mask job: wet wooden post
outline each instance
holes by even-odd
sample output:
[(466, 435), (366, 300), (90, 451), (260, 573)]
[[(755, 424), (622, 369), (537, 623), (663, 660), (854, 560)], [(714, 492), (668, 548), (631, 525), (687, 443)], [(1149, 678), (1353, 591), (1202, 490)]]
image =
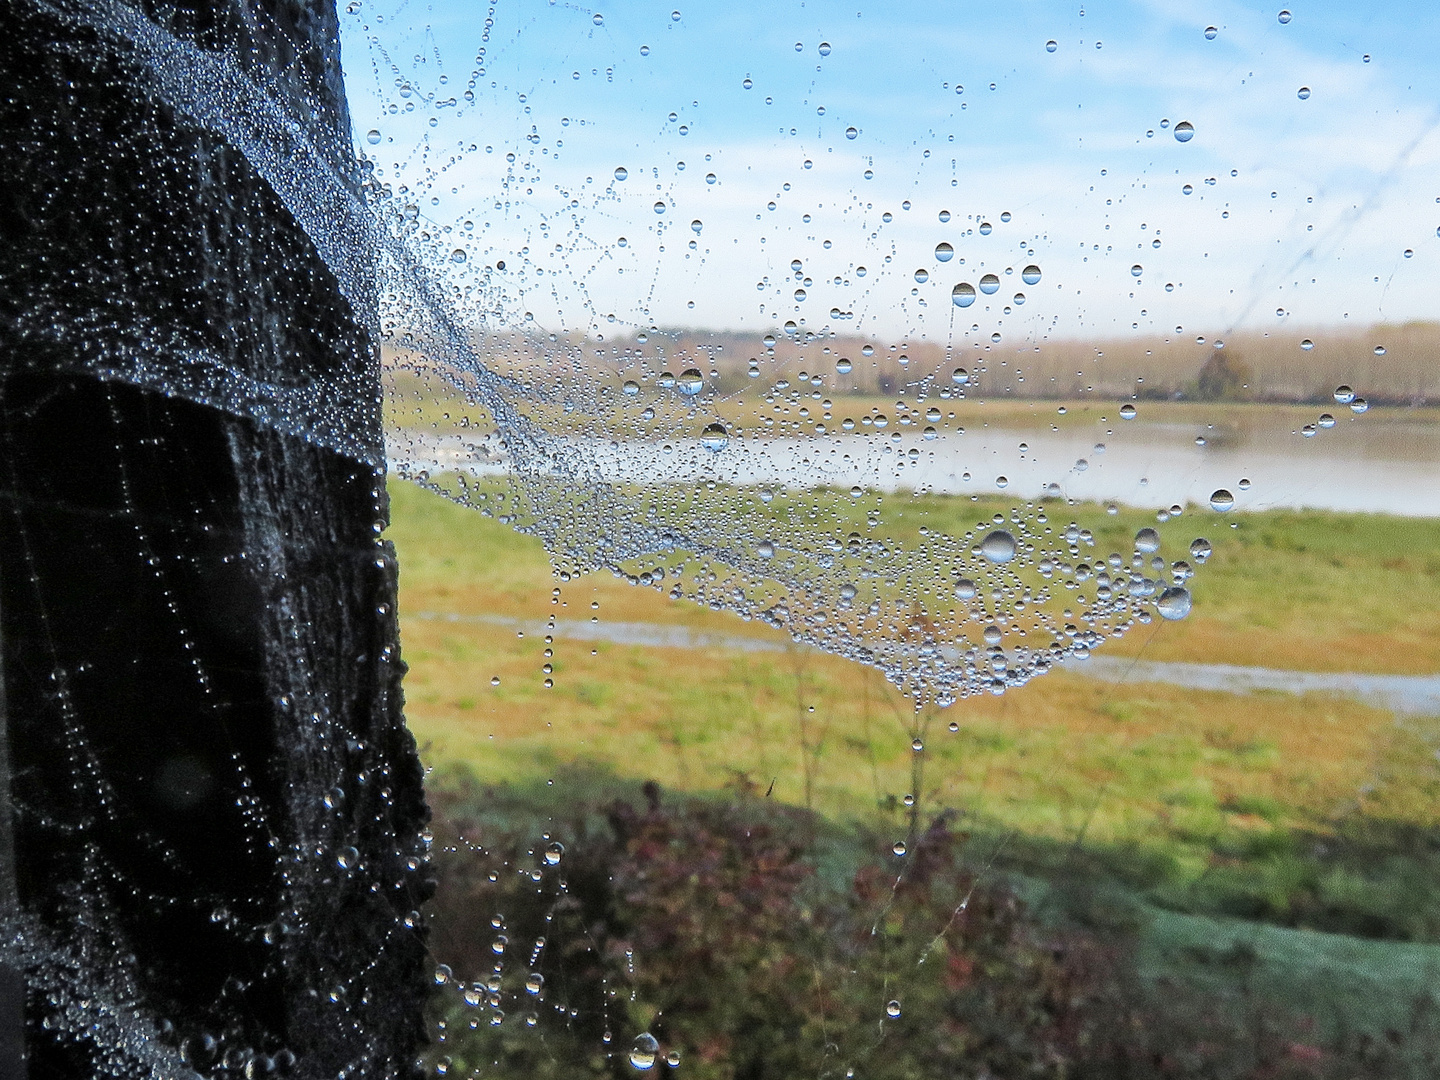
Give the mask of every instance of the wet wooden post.
[[(415, 746), (402, 722), (394, 550), (377, 536), (387, 516), (374, 312), (347, 295), (286, 206), (239, 148), (165, 99), (154, 73), (105, 19), (136, 17), (136, 8), (18, 0), (0, 7), (0, 155), (9, 172), (0, 200), (0, 786), (0, 900), (18, 911), (24, 941), (0, 944), (0, 961), (25, 969), (29, 1080), (92, 1075), (101, 1059), (142, 1075), (247, 1067), (321, 1075), (407, 1076), (421, 1035), (427, 959), (414, 911), (429, 893), (421, 831), (427, 816)], [(305, 126), (326, 167), (355, 183), (332, 0), (144, 0), (145, 29), (233, 62)], [(0, 976), (0, 1076), (19, 1076), (18, 1004)], [(349, 447), (314, 436), (341, 410)]]

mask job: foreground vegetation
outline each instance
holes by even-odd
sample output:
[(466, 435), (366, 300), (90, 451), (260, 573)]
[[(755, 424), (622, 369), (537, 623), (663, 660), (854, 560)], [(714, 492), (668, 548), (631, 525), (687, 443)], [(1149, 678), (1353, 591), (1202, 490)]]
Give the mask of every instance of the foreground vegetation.
[[(456, 1058), (544, 1072), (571, 1060), (611, 1069), (605, 1054), (669, 1011), (689, 1071), (739, 1076), (733, 1035), (759, 1021), (702, 1008), (685, 988), (691, 972), (710, 970), (654, 926), (693, 917), (700, 940), (730, 941), (739, 909), (713, 910), (683, 879), (717, 859), (745, 880), (773, 881), (776, 908), (727, 947), (768, 974), (753, 991), (800, 1056), (766, 1055), (776, 1071), (849, 1057), (867, 1076), (954, 1051), (959, 1075), (984, 1060), (996, 1077), (1052, 1066), (1061, 1075), (1238, 1076), (1429, 1075), (1426, 995), (1440, 961), (1440, 796), (1433, 720), (1397, 717), (1357, 701), (1327, 696), (1235, 695), (1049, 675), (1016, 693), (915, 716), (874, 671), (794, 647), (769, 630), (596, 575), (558, 586), (538, 543), (407, 484), (392, 484), (393, 537), (399, 547), (408, 716), (432, 768), (439, 837), (458, 854), (443, 857), (436, 949), (467, 980), (484, 975), (490, 915), (576, 911), (579, 957), (551, 969), (590, 988), (567, 999), (579, 1012), (562, 1038), (550, 1022), (543, 1054), (509, 1020)], [(1440, 530), (1434, 522), (1275, 511), (1239, 517), (1234, 531), (1189, 514), (1161, 529), (1211, 534), (1216, 552), (1196, 583), (1197, 609), (1184, 623), (1150, 626), (1104, 649), (1115, 655), (1322, 670), (1416, 673), (1440, 671)], [(898, 1023), (878, 1012), (888, 961), (932, 941), (971, 886), (987, 913), (944, 942), (945, 956), (975, 954), (993, 994), (977, 1004), (899, 964), (910, 998)], [(449, 621), (443, 615), (546, 619), (660, 623), (763, 641), (774, 651), (672, 649), (543, 636), (513, 624)], [(907, 542), (1009, 504), (908, 496), (885, 498), (879, 531)], [(899, 945), (822, 955), (884, 909), (897, 869), (935, 852), (925, 888), (905, 895)], [(1060, 505), (1057, 512), (1096, 530), (1099, 550), (1127, 544), (1143, 515)], [(611, 1014), (612, 1045), (587, 1029), (627, 963), (622, 942), (630, 942), (639, 969)], [(570, 900), (535, 859), (544, 832), (563, 838)], [(616, 799), (633, 802), (646, 779), (670, 794), (621, 829), (610, 818)], [(630, 866), (588, 900), (577, 893), (581, 866)], [(948, 1050), (920, 1040), (913, 1060), (893, 1048), (958, 1024), (968, 1033)], [(873, 1044), (822, 1053), (826, 1027), (874, 1035)], [(756, 847), (733, 829), (760, 821), (769, 832)], [(984, 1049), (980, 1029), (1003, 1034), (1012, 1050)], [(1154, 1016), (1154, 995), (1189, 1004)], [(449, 998), (465, 1031), (478, 1012)], [(1021, 1053), (1051, 1046), (1048, 1066)], [(661, 848), (673, 863), (646, 869)]]

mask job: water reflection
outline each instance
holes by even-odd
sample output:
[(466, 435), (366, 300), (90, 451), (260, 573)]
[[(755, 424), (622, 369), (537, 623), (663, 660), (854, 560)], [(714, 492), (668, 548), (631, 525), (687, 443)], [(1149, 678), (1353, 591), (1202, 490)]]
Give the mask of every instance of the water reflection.
[[(1207, 506), (1215, 489), (1234, 491), (1236, 509), (1304, 508), (1440, 517), (1440, 426), (1426, 414), (1407, 411), (1340, 417), (1336, 426), (1312, 438), (1302, 434), (1303, 424), (1287, 410), (1277, 414), (1258, 412), (1223, 425), (1136, 420), (1119, 425), (1088, 424), (1055, 430), (985, 425), (930, 438), (906, 434), (829, 435), (810, 439), (749, 437), (734, 431), (724, 452), (715, 452), (701, 439), (576, 441), (573, 461), (584, 460), (600, 479), (643, 482), (662, 472), (676, 484), (708, 479), (732, 483), (926, 490), (942, 494), (989, 494), (1001, 490), (1024, 500), (1047, 495), (1160, 509), (1176, 505)], [(497, 440), (391, 432), (391, 468), (408, 475), (423, 470), (498, 476), (508, 469), (503, 446)]]

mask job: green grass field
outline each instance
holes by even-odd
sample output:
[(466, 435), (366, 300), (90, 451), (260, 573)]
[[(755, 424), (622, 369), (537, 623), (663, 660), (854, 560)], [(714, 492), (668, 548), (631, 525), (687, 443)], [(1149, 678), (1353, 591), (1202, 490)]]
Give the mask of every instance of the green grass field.
[[(920, 716), (872, 669), (790, 645), (783, 634), (597, 574), (560, 585), (539, 542), (407, 483), (391, 483), (393, 538), (401, 564), (400, 606), (409, 722), (436, 777), (460, 765), (483, 786), (536, 793), (535, 812), (590, 796), (591, 786), (623, 788), (649, 779), (680, 792), (748, 791), (814, 810), (833, 823), (903, 839), (944, 807), (962, 811), (969, 827), (969, 858), (1031, 882), (1067, 915), (1088, 924), (1144, 927), (1149, 968), (1204, 982), (1239, 978), (1232, 953), (1261, 992), (1279, 995), (1292, 977), (1331, 969), (1338, 980), (1326, 1007), (1377, 1021), (1408, 1003), (1440, 959), (1440, 854), (1433, 840), (1440, 818), (1436, 719), (1407, 718), (1339, 696), (1200, 692), (1159, 684), (1110, 684), (1056, 672), (1002, 697), (973, 698)], [(1440, 526), (1431, 521), (1278, 510), (1238, 517), (1238, 529), (1208, 528), (1197, 514), (1166, 523), (1167, 544), (1200, 529), (1212, 534), (1216, 552), (1195, 583), (1196, 608), (1188, 620), (1145, 627), (1103, 649), (1115, 655), (1325, 671), (1421, 673), (1440, 671)], [(657, 623), (772, 641), (778, 651), (661, 648), (518, 633), (515, 627), (435, 618), (446, 615)], [(994, 508), (955, 497), (885, 498), (879, 533), (915, 542), (920, 528), (960, 530)], [(1097, 550), (1123, 550), (1146, 514), (1062, 506), (1054, 512), (1096, 529)]]

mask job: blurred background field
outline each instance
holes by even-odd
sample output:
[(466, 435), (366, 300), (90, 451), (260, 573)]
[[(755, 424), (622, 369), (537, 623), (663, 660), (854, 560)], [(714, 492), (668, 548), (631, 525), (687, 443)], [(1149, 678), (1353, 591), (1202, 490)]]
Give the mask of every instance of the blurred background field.
[[(981, 696), (919, 714), (874, 670), (794, 645), (785, 634), (596, 573), (561, 584), (537, 540), (405, 482), (391, 482), (392, 537), (399, 551), (407, 716), (429, 767), (441, 828), (491, 846), (577, 831), (616, 800), (638, 802), (647, 781), (673, 811), (651, 804), (650, 827), (681, 828), (706, 806), (742, 806), (790, 832), (807, 865), (839, 860), (834, 880), (854, 881), (865, 864), (890, 874), (941, 824), (965, 880), (1011, 891), (1037, 926), (1068, 926), (1118, 949), (1142, 1010), (1157, 986), (1187, 987), (1201, 1012), (1220, 1000), (1248, 1025), (1266, 1008), (1312, 1029), (1332, 1063), (1351, 1060), (1335, 1048), (1358, 1032), (1430, 1031), (1413, 1014), (1440, 977), (1440, 718), (1336, 694), (1196, 690), (1161, 682), (1109, 682), (1061, 669), (1001, 697)], [(1141, 627), (1096, 655), (1304, 671), (1416, 676), (1440, 672), (1440, 526), (1431, 520), (1301, 510), (1218, 516), (1193, 510), (1158, 526), (1170, 548), (1210, 534), (1216, 552), (1194, 581), (1195, 609), (1187, 620)], [(886, 495), (876, 533), (908, 544), (1013, 503), (1013, 499)], [(1097, 552), (1123, 549), (1154, 513), (1055, 503), (1051, 515), (1095, 530)], [(1406, 1036), (1393, 1075), (1407, 1075), (1421, 1044)], [(826, 494), (791, 492), (791, 507)], [(667, 643), (651, 631), (688, 634)]]

